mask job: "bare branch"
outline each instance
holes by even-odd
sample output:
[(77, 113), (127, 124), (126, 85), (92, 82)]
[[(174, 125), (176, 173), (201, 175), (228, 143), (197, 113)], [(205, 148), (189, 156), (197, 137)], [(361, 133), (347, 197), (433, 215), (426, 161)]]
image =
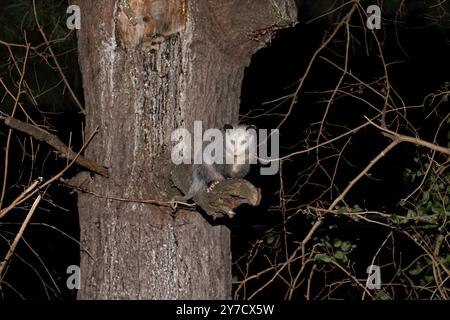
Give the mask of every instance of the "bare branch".
[(5, 268), (8, 264), (13, 253), (27, 226), (41, 199), (41, 195), (38, 195), (32, 206), (25, 219), (11, 246), (2, 262), (0, 264), (0, 281), (2, 280), (4, 276), (4, 272)]
[(37, 140), (45, 142), (57, 150), (59, 156), (72, 160), (76, 159), (75, 162), (79, 165), (107, 178), (108, 176), (108, 169), (105, 167), (100, 165), (95, 162), (84, 157), (80, 155), (77, 158), (77, 153), (65, 145), (56, 135), (52, 134), (47, 131), (32, 125), (26, 123), (16, 119), (12, 117), (4, 117), (0, 116), (0, 120), (4, 120), (4, 123), (11, 128), (28, 134)]

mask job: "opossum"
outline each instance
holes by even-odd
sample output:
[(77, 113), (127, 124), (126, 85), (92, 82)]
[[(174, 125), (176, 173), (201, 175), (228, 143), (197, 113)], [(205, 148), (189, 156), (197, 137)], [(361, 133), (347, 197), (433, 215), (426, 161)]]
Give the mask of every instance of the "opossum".
[(208, 164), (204, 162), (200, 164), (192, 164), (192, 182), (189, 191), (182, 199), (186, 200), (190, 199), (201, 192), (205, 191), (209, 192), (218, 182), (228, 178), (242, 178), (246, 176), (250, 170), (250, 165), (254, 161), (250, 161), (256, 156), (256, 132), (254, 126), (240, 125), (225, 125), (222, 131), (224, 135), (224, 148), (223, 157), (221, 163), (214, 163)]

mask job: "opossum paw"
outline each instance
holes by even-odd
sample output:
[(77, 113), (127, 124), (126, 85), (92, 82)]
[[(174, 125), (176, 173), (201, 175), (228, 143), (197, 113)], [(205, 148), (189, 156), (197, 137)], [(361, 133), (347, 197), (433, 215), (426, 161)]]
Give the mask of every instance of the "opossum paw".
[(216, 181), (212, 182), (206, 190), (207, 193), (211, 192), (214, 188), (219, 182), (220, 181)]

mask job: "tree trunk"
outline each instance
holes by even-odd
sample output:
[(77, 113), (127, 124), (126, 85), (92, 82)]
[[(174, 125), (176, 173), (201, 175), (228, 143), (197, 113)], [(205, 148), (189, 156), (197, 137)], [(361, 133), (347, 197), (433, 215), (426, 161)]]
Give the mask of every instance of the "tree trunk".
[[(221, 225), (210, 225), (199, 212), (178, 209), (174, 215), (171, 208), (131, 201), (137, 199), (168, 201), (175, 194), (170, 179), (170, 173), (173, 168), (170, 158), (171, 132), (178, 127), (192, 128), (193, 120), (203, 120), (203, 128), (220, 126), (224, 123), (238, 122), (240, 88), (245, 68), (254, 52), (265, 45), (275, 30), (290, 25), (295, 21), (296, 9), (292, 0), (267, 0), (253, 1), (231, 0), (222, 1), (146, 0), (79, 0), (75, 3), (81, 7), (81, 28), (78, 32), (79, 56), (85, 94), (86, 124), (86, 138), (98, 127), (98, 132), (86, 151), (88, 157), (109, 168), (109, 178), (96, 175), (84, 182), (83, 187), (92, 193), (80, 193), (78, 199), (81, 234), (81, 286), (78, 297), (82, 299), (229, 299), (231, 295), (231, 258), (229, 229)], [(113, 198), (131, 199), (129, 201), (119, 201)]]

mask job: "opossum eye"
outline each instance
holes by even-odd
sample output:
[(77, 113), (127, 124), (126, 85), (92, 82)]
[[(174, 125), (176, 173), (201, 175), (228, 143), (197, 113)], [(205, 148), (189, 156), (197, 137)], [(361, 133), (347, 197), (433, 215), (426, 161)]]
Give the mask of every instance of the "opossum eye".
[(231, 139), (230, 142), (234, 145), (235, 144), (235, 140), (233, 139)]
[(246, 141), (244, 140), (243, 141), (242, 140), (240, 144), (242, 145), (245, 145), (246, 143)]

